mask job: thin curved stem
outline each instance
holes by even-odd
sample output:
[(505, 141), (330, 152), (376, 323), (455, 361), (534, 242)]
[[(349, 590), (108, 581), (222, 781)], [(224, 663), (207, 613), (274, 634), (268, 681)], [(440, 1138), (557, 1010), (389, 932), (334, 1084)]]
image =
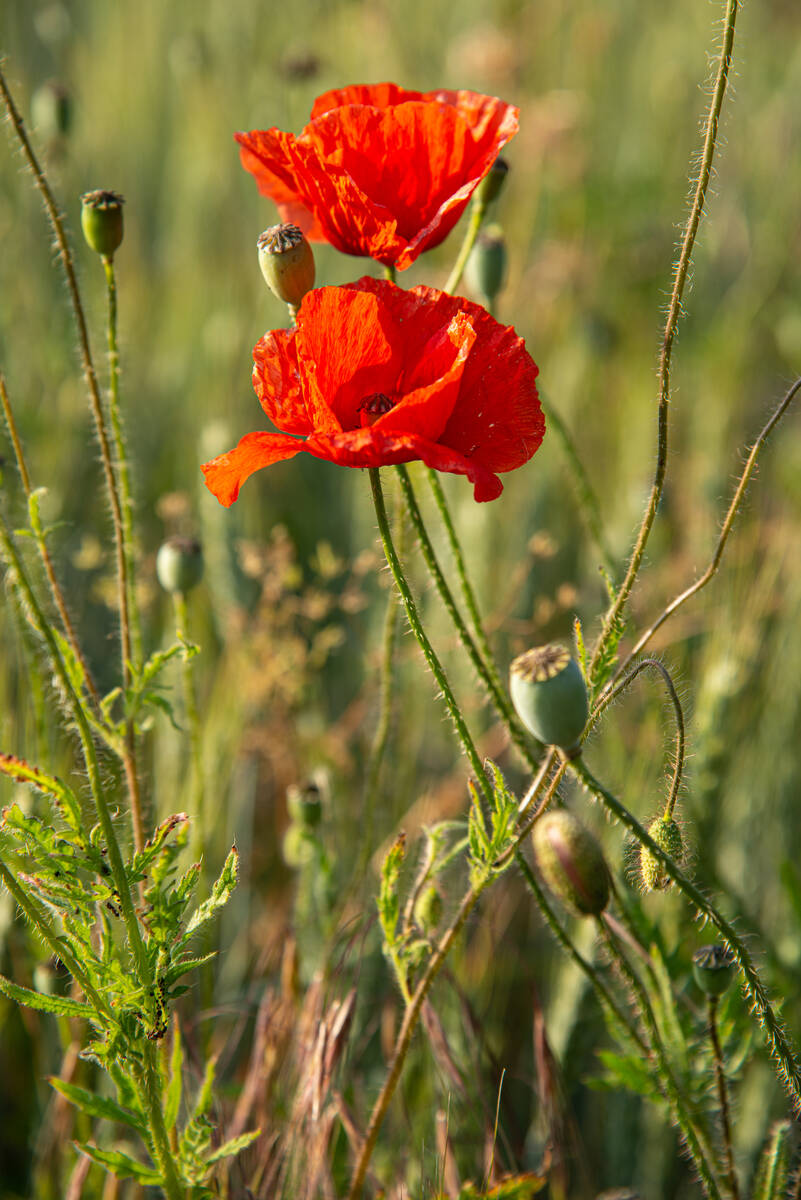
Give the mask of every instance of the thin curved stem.
[(568, 764), (589, 792), (603, 803), (617, 819), (621, 821), (661, 864), (668, 875), (702, 915), (711, 920), (731, 950), (739, 966), (744, 990), (758, 1015), (771, 1053), (777, 1066), (779, 1075), (793, 1103), (797, 1114), (801, 1113), (801, 1067), (797, 1054), (776, 1015), (743, 940), (731, 924), (653, 839), (621, 802), (594, 777), (582, 758), (577, 758)]
[(372, 841), (379, 784), (391, 727), (393, 684), (393, 669), (397, 640), (399, 610), (396, 596), (391, 589), (388, 595), (383, 628), (380, 673), (379, 713), (369, 753), (363, 803), (363, 826), (361, 836), (363, 847), (360, 860), (363, 868), (369, 860), (372, 852)]
[(412, 524), (419, 541), (422, 554), (439, 595), (474, 668), (511, 739), (532, 771), (537, 769), (538, 761), (531, 748), (525, 732), (515, 716), (511, 702), (504, 692), (491, 658), (487, 661), (478, 648), (456, 604), (438, 561), (432, 544), (427, 532), (406, 467), (401, 464), (395, 468), (398, 473), (404, 498)]
[(801, 388), (801, 377), (792, 384), (756, 439), (750, 451), (722, 525), (720, 535), (709, 565), (700, 577), (671, 601), (653, 623), (643, 633), (618, 668), (606, 689), (613, 687), (616, 680), (648, 643), (661, 626), (688, 600), (699, 592), (710, 582), (717, 572), (738, 511), (749, 482), (755, 470), (759, 453), (774, 428), (785, 414), (791, 403)]
[(80, 644), (69, 614), (64, 595), (57, 578), (36, 507), (30, 504), (33, 491), (22, 447), (3, 375), (0, 372), (0, 400), (11, 439), (20, 476), (27, 501), (33, 530), (38, 550), (48, 581), (52, 597), (60, 617), (66, 638), (79, 664), (88, 690), (95, 705), (99, 707), (100, 697), (88, 665), (83, 655)]
[(450, 275), (443, 289), (446, 293), (454, 293), (460, 282), (468, 259), (477, 239), (487, 211), (487, 206), (474, 200), (470, 210), (469, 224), (462, 244)]
[(716, 146), (720, 116), (726, 91), (734, 41), (735, 24), (740, 0), (727, 0), (722, 42), (715, 83), (705, 126), (704, 143), (693, 200), (683, 236), (681, 249), (674, 273), (673, 286), (662, 341), (659, 365), (659, 391), (657, 425), (657, 461), (651, 493), (624, 579), (607, 613), (590, 665), (592, 671), (601, 656), (632, 591), (656, 515), (663, 490), (667, 464), (668, 438), (668, 418), (671, 384), (671, 362), (673, 346), (682, 309), (682, 300), (696, 237), (704, 208)]
[(671, 786), (663, 817), (668, 820), (672, 818), (680, 788), (685, 760), (685, 722), (680, 699), (667, 668), (658, 659), (648, 658), (640, 661), (610, 690), (604, 692), (597, 702), (590, 719), (591, 729), (605, 710), (636, 678), (644, 669), (653, 669), (662, 677), (674, 710), (676, 725), (676, 739), (675, 762)]
[(723, 1142), (730, 1192), (733, 1200), (741, 1200), (734, 1160), (728, 1092), (726, 1081), (723, 1056), (718, 1032), (717, 1013), (719, 998), (715, 996), (709, 996), (707, 1005), (708, 1027), (712, 1048), (717, 1090), (718, 1094)]
[(418, 610), (394, 546), (384, 501), (379, 468), (369, 468), (372, 494), (381, 538), (386, 558), (405, 608), (409, 624), (437, 684), (441, 691), (461, 744), (470, 762), (473, 773), (486, 802), (491, 804), (492, 792), (485, 772), (474, 743), (441, 664), (424, 630)]
[(714, 1156), (705, 1135), (682, 1093), (666, 1054), (661, 1036), (647, 991), (619, 945), (609, 926), (601, 915), (597, 920), (597, 925), (608, 949), (632, 992), (634, 1000), (648, 1034), (651, 1046), (658, 1062), (660, 1088), (664, 1090), (674, 1118), (682, 1133), (689, 1153), (699, 1174), (705, 1193), (714, 1200), (720, 1200), (720, 1191), (715, 1174)]

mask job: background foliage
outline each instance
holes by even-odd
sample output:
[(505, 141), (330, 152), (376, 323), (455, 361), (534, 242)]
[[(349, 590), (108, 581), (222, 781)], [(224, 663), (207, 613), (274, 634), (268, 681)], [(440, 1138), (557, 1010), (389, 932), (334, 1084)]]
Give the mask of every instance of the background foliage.
[[(618, 564), (626, 554), (653, 473), (656, 352), (678, 225), (683, 217), (717, 7), (681, 0), (671, 6), (610, 1), (335, 3), (73, 3), (9, 0), (0, 18), (0, 48), (26, 113), (43, 82), (55, 78), (71, 95), (72, 124), (66, 137), (38, 139), (74, 230), (81, 191), (109, 187), (126, 195), (126, 239), (118, 256), (125, 416), (134, 468), (148, 648), (173, 640), (172, 609), (155, 584), (154, 554), (165, 533), (195, 532), (203, 539), (208, 573), (190, 608), (203, 727), (211, 873), (237, 840), (242, 880), (215, 936), (226, 953), (186, 1006), (187, 1041), (220, 1050), (218, 1106), (233, 1110), (247, 1078), (257, 1012), (269, 995), (294, 1033), (263, 1082), (258, 1121), (301, 1133), (310, 1114), (292, 1106), (310, 1032), (359, 986), (335, 1087), (361, 1118), (376, 1089), (398, 1006), (375, 930), (376, 847), (466, 808), (465, 773), (410, 638), (401, 638), (389, 761), (376, 810), (364, 818), (363, 778), (378, 705), (378, 661), (385, 593), (366, 478), (304, 456), (259, 475), (227, 514), (203, 490), (198, 465), (259, 423), (248, 374), (251, 345), (286, 316), (262, 285), (254, 243), (275, 212), (239, 166), (232, 131), (257, 127), (301, 128), (316, 93), (346, 82), (394, 79), (412, 88), (470, 87), (520, 104), (521, 132), (509, 147), (510, 177), (498, 213), (511, 247), (510, 279), (497, 315), (516, 326), (540, 366), (544, 395), (569, 426), (599, 499), (607, 547)], [(634, 1182), (649, 1198), (693, 1191), (662, 1113), (617, 1089), (599, 1094), (587, 1082), (602, 1075), (603, 1022), (581, 979), (556, 953), (519, 880), (510, 875), (486, 899), (433, 996), (440, 1029), (419, 1042), (375, 1164), (381, 1178), (391, 1173), (394, 1147), (407, 1146), (413, 1195), (444, 1191), (436, 1131), (447, 1121), (461, 1177), (481, 1180), (504, 1068), (497, 1155), (506, 1169), (535, 1169), (549, 1140), (572, 1165), (572, 1196)], [(778, 0), (743, 9), (722, 149), (676, 354), (669, 481), (633, 611), (645, 619), (706, 566), (742, 452), (787, 381), (801, 370), (800, 46), (798, 6)], [(801, 650), (796, 646), (801, 587), (801, 434), (792, 415), (768, 449), (719, 578), (656, 639), (688, 705), (691, 756), (682, 813), (697, 875), (726, 894), (726, 913), (743, 920), (796, 1038), (800, 1034), (801, 872), (799, 865)], [(64, 297), (38, 202), (8, 142), (0, 162), (0, 356), (48, 518), (96, 676), (113, 682), (111, 562), (101, 480)], [(476, 508), (464, 480), (446, 480), (501, 662), (535, 642), (569, 636), (576, 611), (589, 631), (605, 601), (600, 559), (575, 499), (558, 439), (552, 436), (494, 504)], [(41, 1195), (54, 1131), (79, 1136), (43, 1078), (58, 1071), (70, 1034), (0, 998), (0, 1198)], [(592, 760), (642, 820), (658, 809), (669, 742), (659, 691), (643, 683), (610, 713)], [(0, 748), (67, 769), (71, 750), (53, 732), (21, 651), (25, 624), (9, 603), (0, 611)], [(686, 968), (699, 938), (680, 899), (657, 895), (642, 902), (643, 936), (656, 940), (674, 976), (691, 1042), (699, 1011)], [(735, 1118), (745, 1169), (787, 1106), (757, 1045), (744, 1066)], [(310, 862), (293, 869), (285, 863), (286, 787), (318, 772), (326, 809)], [(180, 811), (187, 773), (184, 742), (165, 720), (146, 766), (157, 813)], [(0, 900), (1, 970), (26, 983), (48, 968), (5, 895)], [(524, 778), (476, 696), (469, 717), (515, 788)], [(398, 280), (442, 284), (455, 253), (457, 234)], [(102, 274), (81, 245), (78, 260), (100, 352)], [(371, 265), (318, 249), (318, 282), (355, 279)], [(439, 641), (464, 697), (473, 682), (444, 626)], [(627, 871), (620, 831), (595, 823), (621, 876)], [(11, 512), (21, 499), (11, 470), (2, 479)], [(743, 1022), (734, 999), (729, 1012), (735, 1043)], [(3, 805), (22, 794), (3, 780)], [(100, 1170), (84, 1194), (102, 1195)], [(270, 1170), (270, 1146), (252, 1148)], [(291, 1155), (281, 1176), (291, 1195)]]

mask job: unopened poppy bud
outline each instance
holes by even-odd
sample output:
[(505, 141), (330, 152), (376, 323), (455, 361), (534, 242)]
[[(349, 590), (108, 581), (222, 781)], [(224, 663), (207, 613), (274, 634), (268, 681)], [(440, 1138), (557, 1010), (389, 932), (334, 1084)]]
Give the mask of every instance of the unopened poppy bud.
[(156, 561), (156, 573), (161, 586), (169, 593), (187, 593), (199, 583), (203, 574), (203, 560), (201, 544), (196, 540), (186, 537), (174, 536), (165, 541), (158, 550)]
[(68, 90), (57, 81), (48, 81), (38, 88), (31, 99), (31, 117), (34, 126), (43, 137), (51, 140), (64, 136), (68, 133), (71, 121), (71, 99)]
[(443, 909), (443, 902), (441, 894), (436, 885), (432, 883), (423, 889), (414, 906), (414, 919), (420, 930), (427, 934), (432, 934), (436, 929), (442, 919)]
[(312, 289), (315, 281), (315, 263), (311, 246), (298, 226), (288, 223), (268, 227), (259, 237), (257, 243), (259, 264), (266, 282), (275, 295), (293, 308), (297, 308), (306, 293)]
[[(679, 826), (674, 819), (662, 816), (654, 819), (648, 827), (647, 831), (654, 842), (676, 862), (681, 862), (683, 855), (683, 840)], [(643, 887), (648, 891), (667, 888), (672, 880), (660, 861), (644, 844), (640, 849), (640, 874)]]
[(92, 250), (106, 258), (112, 258), (123, 239), (123, 210), (124, 198), (115, 192), (103, 190), (96, 190), (82, 195), (81, 223), (85, 239)]
[(709, 997), (718, 997), (726, 991), (736, 972), (736, 963), (731, 949), (726, 944), (711, 944), (700, 948), (693, 954), (693, 974), (698, 987)]
[(564, 645), (555, 643), (533, 648), (514, 659), (510, 668), (510, 690), (513, 703), (520, 719), (535, 737), (545, 744), (559, 747), (572, 757), (580, 752), (579, 740), (588, 719), (589, 707), (585, 680), (579, 667)]
[(299, 825), (293, 823), (286, 830), (282, 844), (282, 853), (286, 865), (293, 869), (299, 869), (311, 862), (315, 854), (315, 840), (308, 830)]
[(560, 898), (567, 908), (579, 915), (599, 915), (608, 904), (610, 889), (609, 873), (600, 845), (594, 836), (571, 814), (564, 809), (547, 813), (534, 825), (532, 838), (538, 866), (551, 891)]
[(293, 822), (307, 829), (312, 829), (319, 825), (322, 819), (322, 796), (320, 787), (316, 782), (310, 780), (300, 785), (289, 785), (286, 795), (288, 813)]
[(508, 163), (502, 157), (498, 157), (488, 172), (477, 186), (473, 194), (473, 201), (476, 207), (486, 208), (500, 194), (509, 171)]
[(466, 279), (472, 290), (491, 302), (500, 292), (504, 284), (507, 262), (506, 242), (501, 227), (495, 224), (489, 226), (480, 234), (467, 262), (465, 273)]

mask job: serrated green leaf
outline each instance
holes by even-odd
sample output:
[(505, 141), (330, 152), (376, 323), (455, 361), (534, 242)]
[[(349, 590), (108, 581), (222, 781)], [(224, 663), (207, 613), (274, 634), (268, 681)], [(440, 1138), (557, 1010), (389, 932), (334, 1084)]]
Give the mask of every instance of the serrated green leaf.
[(79, 802), (70, 788), (57, 778), (13, 755), (0, 754), (0, 772), (7, 775), (18, 782), (27, 783), (53, 799), (73, 832), (78, 832), (81, 828), (81, 815)]
[(228, 1140), (206, 1157), (206, 1163), (210, 1165), (219, 1161), (224, 1158), (238, 1154), (244, 1148), (249, 1145), (260, 1136), (262, 1130), (258, 1129), (243, 1134)]
[(173, 1044), (170, 1063), (170, 1078), (166, 1094), (164, 1117), (168, 1132), (176, 1126), (182, 1094), (182, 1083), (183, 1051), (179, 1025), (177, 1019), (173, 1023)]
[(56, 1077), (49, 1077), (50, 1085), (71, 1103), (85, 1113), (97, 1119), (102, 1119), (124, 1124), (147, 1136), (147, 1127), (138, 1114), (121, 1106), (109, 1098), (99, 1096), (83, 1088)]
[(120, 1151), (107, 1151), (88, 1144), (76, 1142), (78, 1149), (118, 1178), (122, 1179), (131, 1178), (144, 1185), (157, 1187), (162, 1186), (163, 1180), (160, 1172), (144, 1166)]
[(179, 949), (186, 943), (196, 930), (213, 918), (217, 911), (226, 904), (236, 885), (238, 874), (238, 854), (236, 847), (232, 847), (220, 875), (213, 885), (211, 896), (196, 909), (189, 921), (179, 944)]
[(16, 984), (0, 974), (0, 990), (18, 1003), (34, 1009), (63, 1016), (90, 1019), (96, 1018), (95, 1010), (87, 1003), (76, 1001), (69, 998), (37, 992)]
[(165, 973), (164, 978), (166, 987), (168, 987), (184, 974), (207, 963), (217, 957), (217, 952), (213, 951), (204, 955), (184, 958), (172, 963)]
[(388, 946), (393, 948), (397, 939), (397, 926), (400, 914), (400, 903), (398, 889), (401, 866), (405, 856), (406, 838), (405, 832), (401, 832), (387, 852), (382, 863), (379, 892), (377, 904), (381, 926)]
[(578, 661), (586, 684), (589, 683), (589, 678), (587, 653), (582, 624), (580, 618), (576, 615), (574, 618), (574, 637)]

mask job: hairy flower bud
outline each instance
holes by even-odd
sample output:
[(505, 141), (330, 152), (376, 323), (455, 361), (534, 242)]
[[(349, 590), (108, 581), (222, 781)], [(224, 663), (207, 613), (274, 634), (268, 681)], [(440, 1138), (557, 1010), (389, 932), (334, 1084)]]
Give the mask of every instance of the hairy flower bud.
[(524, 725), (544, 744), (557, 746), (572, 757), (580, 752), (579, 741), (589, 715), (589, 707), (586, 686), (581, 670), (566, 648), (558, 643), (532, 648), (514, 659), (510, 668), (510, 693), (517, 713)]
[(560, 898), (567, 908), (579, 915), (599, 915), (608, 903), (610, 891), (610, 876), (600, 845), (594, 836), (571, 814), (565, 810), (557, 810), (545, 814), (534, 826), (532, 838), (538, 866), (551, 891)]
[[(678, 864), (682, 861), (684, 848), (680, 828), (674, 819), (662, 816), (654, 819), (649, 826), (647, 831), (655, 843)], [(659, 860), (644, 844), (640, 848), (640, 876), (644, 889), (649, 891), (667, 888), (672, 880)]]
[(711, 944), (700, 948), (693, 954), (693, 975), (698, 986), (708, 997), (717, 998), (726, 991), (734, 976), (736, 969), (736, 963), (730, 947), (723, 944)]
[(476, 188), (473, 194), (473, 202), (478, 207), (486, 208), (500, 194), (509, 171), (509, 166), (505, 159), (499, 156)]
[(273, 226), (263, 231), (257, 242), (259, 264), (266, 282), (274, 294), (286, 303), (296, 308), (306, 294), (313, 288), (315, 277), (315, 263), (310, 244), (298, 226), (289, 223)]
[(102, 190), (96, 190), (82, 195), (81, 223), (84, 236), (90, 248), (105, 258), (112, 258), (123, 239), (123, 210), (124, 198), (115, 192)]
[(442, 919), (443, 909), (443, 902), (441, 894), (436, 885), (432, 883), (422, 890), (414, 905), (414, 919), (420, 930), (427, 934), (433, 934)]
[(487, 302), (492, 302), (501, 291), (505, 280), (507, 261), (506, 243), (501, 227), (494, 223), (481, 233), (469, 257), (465, 271), (466, 280), (471, 289), (477, 293)]
[(203, 560), (201, 544), (196, 540), (186, 537), (175, 536), (166, 540), (159, 549), (156, 560), (156, 573), (162, 587), (169, 593), (186, 593), (199, 583), (203, 574)]
[(313, 780), (309, 780), (300, 785), (295, 784), (288, 786), (286, 794), (287, 810), (292, 821), (306, 829), (312, 829), (319, 825), (322, 819), (322, 795), (320, 786)]

